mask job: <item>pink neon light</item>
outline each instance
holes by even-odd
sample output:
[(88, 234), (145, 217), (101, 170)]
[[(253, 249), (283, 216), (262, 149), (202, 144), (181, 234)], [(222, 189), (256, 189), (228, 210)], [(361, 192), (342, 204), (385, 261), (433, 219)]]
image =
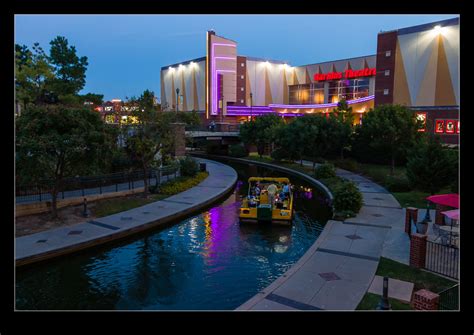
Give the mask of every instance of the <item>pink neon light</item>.
[[(303, 105), (292, 105), (274, 104), (270, 104), (269, 107), (274, 108), (319, 108), (332, 107), (336, 107), (338, 103), (328, 103), (326, 104)], [(362, 98), (350, 100), (347, 101), (347, 104), (352, 104), (369, 101), (374, 99), (374, 95), (373, 95)]]
[[(212, 92), (213, 96), (212, 103), (212, 107), (211, 114), (213, 115), (217, 115), (217, 78), (216, 59), (218, 57), (225, 57), (227, 56), (214, 56), (215, 52), (215, 46), (226, 46), (235, 47), (237, 46), (233, 44), (223, 43), (212, 43), (212, 74), (214, 79), (212, 83)], [(228, 57), (229, 58), (219, 58), (222, 59), (237, 59), (232, 57)], [(226, 72), (224, 71), (219, 71), (222, 72)]]

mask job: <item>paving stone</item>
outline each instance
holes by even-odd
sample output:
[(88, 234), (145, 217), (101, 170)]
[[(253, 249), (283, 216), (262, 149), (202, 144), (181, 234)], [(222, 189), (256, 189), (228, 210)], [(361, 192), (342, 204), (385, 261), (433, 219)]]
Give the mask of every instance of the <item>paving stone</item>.
[[(388, 294), (389, 298), (393, 298), (409, 303), (411, 299), (414, 287), (414, 283), (399, 280), (395, 279), (389, 278), (388, 283)], [(384, 294), (383, 293), (383, 277), (376, 275), (373, 280), (369, 288), (368, 292), (380, 295)]]
[(336, 273), (332, 272), (327, 272), (329, 273), (319, 273), (319, 274), (324, 280), (328, 281), (339, 280), (340, 278)]

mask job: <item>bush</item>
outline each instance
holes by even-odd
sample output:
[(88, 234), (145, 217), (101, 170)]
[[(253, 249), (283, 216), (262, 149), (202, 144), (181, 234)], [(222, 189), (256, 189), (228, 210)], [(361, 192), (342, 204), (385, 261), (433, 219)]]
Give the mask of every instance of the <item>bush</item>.
[(277, 161), (281, 161), (289, 158), (290, 155), (289, 154), (286, 150), (282, 148), (278, 148), (278, 149), (273, 150), (270, 155), (273, 160)]
[(248, 153), (246, 149), (243, 145), (239, 144), (235, 145), (230, 145), (229, 148), (229, 156), (236, 157), (244, 157), (248, 156)]
[(186, 158), (180, 160), (180, 175), (183, 176), (188, 176), (192, 177), (196, 176), (196, 175), (198, 171), (198, 164), (194, 159), (190, 157), (186, 157)]
[(158, 189), (159, 190), (157, 186), (158, 185), (152, 185), (151, 187), (150, 185), (148, 189), (151, 194), (155, 194), (158, 193)]
[(356, 184), (351, 181), (345, 180), (339, 184), (333, 192), (334, 198), (334, 202), (333, 202), (336, 212), (349, 212), (358, 213), (362, 206), (363, 200), (362, 195), (356, 185)]
[(387, 176), (384, 183), (386, 188), (391, 192), (408, 192), (412, 190), (412, 186), (407, 178), (393, 177), (388, 177)]
[(321, 179), (332, 178), (336, 176), (336, 171), (334, 165), (329, 163), (325, 163), (317, 167), (315, 171), (314, 175), (316, 179)]
[(208, 176), (208, 172), (198, 172), (194, 178), (186, 178), (180, 177), (176, 179), (159, 186), (159, 193), (166, 195), (173, 195), (184, 191), (199, 184), (202, 181)]

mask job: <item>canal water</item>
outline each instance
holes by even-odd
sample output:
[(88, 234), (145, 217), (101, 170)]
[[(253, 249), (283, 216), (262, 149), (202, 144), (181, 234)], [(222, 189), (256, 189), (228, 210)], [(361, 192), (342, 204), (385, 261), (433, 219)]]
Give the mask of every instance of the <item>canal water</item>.
[[(233, 310), (267, 286), (291, 267), (308, 249), (316, 241), (331, 213), (324, 194), (301, 179), (268, 169), (252, 165), (224, 162), (238, 171), (238, 181), (234, 191), (224, 200), (208, 209), (173, 225), (152, 230), (138, 236), (48, 262), (17, 270), (16, 275), (16, 309), (21, 310)], [(238, 213), (241, 196), (247, 194), (247, 179), (251, 176), (288, 176), (295, 187), (295, 217), (292, 225), (287, 227), (267, 225), (239, 224)]]

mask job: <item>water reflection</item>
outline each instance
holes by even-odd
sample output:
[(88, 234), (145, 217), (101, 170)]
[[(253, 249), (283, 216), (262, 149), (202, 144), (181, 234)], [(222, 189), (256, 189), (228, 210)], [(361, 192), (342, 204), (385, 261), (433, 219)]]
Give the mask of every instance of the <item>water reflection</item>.
[(292, 226), (281, 226), (250, 224), (239, 224), (238, 217), (241, 196), (247, 193), (247, 178), (252, 175), (283, 175), (253, 166), (233, 165), (239, 170), (239, 180), (234, 193), (221, 203), (202, 213), (189, 218), (171, 227), (151, 232), (145, 236), (117, 243), (97, 250), (79, 254), (17, 272), (17, 309), (128, 309), (167, 310), (234, 309), (276, 279), (301, 257), (319, 235), (330, 213), (326, 207), (320, 193), (298, 179), (292, 178), (297, 190), (295, 194), (295, 214)]

